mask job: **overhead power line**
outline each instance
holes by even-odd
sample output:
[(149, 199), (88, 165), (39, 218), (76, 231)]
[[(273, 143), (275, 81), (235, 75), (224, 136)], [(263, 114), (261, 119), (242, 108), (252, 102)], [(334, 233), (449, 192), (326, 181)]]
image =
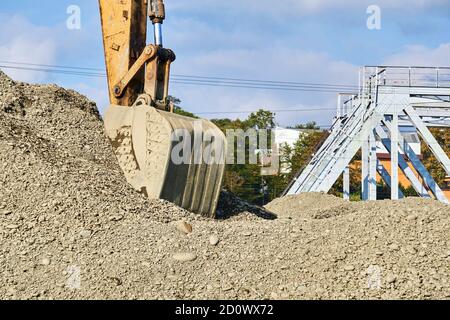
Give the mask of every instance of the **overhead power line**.
[(357, 88), (357, 86), (351, 85), (330, 84), (308, 83), (298, 82), (280, 81), (258, 80), (254, 80), (238, 78), (211, 77), (200, 76), (178, 75), (175, 74), (174, 76), (180, 78), (189, 78), (204, 79), (217, 80), (239, 82), (267, 84), (281, 85), (292, 86), (312, 86), (336, 88), (336, 87), (347, 88)]
[(303, 87), (293, 88), (282, 86), (269, 86), (255, 85), (247, 84), (249, 85), (234, 83), (218, 83), (207, 81), (181, 81), (174, 78), (171, 81), (171, 83), (190, 85), (218, 87), (238, 88), (245, 89), (262, 89), (266, 90), (289, 91), (299, 91), (310, 92), (333, 93), (341, 93), (343, 90), (329, 88), (331, 89), (316, 87), (318, 88), (310, 87)]
[[(229, 81), (234, 82), (255, 83), (264, 84), (282, 85), (291, 86), (304, 86), (325, 87), (334, 88), (338, 87), (343, 88), (359, 88), (354, 85), (335, 84), (313, 83), (300, 82), (267, 80), (253, 79), (234, 78), (220, 77), (202, 76), (179, 74), (174, 74), (171, 76), (178, 78), (188, 80), (188, 79), (205, 80), (219, 80), (229, 82)], [(16, 62), (0, 60), (0, 63), (6, 64), (21, 65), (40, 67), (74, 70), (96, 71), (101, 72), (101, 76), (105, 76), (104, 69), (80, 67), (66, 66), (57, 65), (39, 64), (19, 62)]]
[[(171, 82), (180, 84), (238, 88), (259, 89), (279, 90), (300, 91), (325, 92), (341, 92), (337, 90), (351, 89), (351, 86), (341, 85), (320, 84), (283, 81), (253, 80), (236, 78), (212, 77), (181, 75), (173, 75)], [(91, 77), (106, 78), (106, 74), (103, 71), (103, 69), (42, 64), (20, 62), (4, 61), (0, 60), (0, 68), (27, 71), (42, 72), (75, 76)], [(328, 111), (333, 111), (336, 109), (328, 108), (315, 108), (311, 109), (268, 109), (268, 111), (281, 113), (290, 112), (305, 112)], [(256, 112), (259, 110), (247, 110), (243, 111), (229, 111), (203, 112), (195, 114), (202, 115), (239, 114)], [(329, 127), (329, 125), (322, 125), (321, 128)]]
[[(173, 75), (171, 82), (173, 83), (189, 85), (221, 87), (241, 88), (250, 89), (280, 90), (289, 91), (298, 91), (321, 92), (332, 92), (339, 93), (345, 90), (352, 90), (352, 88), (343, 88), (345, 87), (336, 88), (307, 85), (302, 86), (266, 84), (260, 83), (243, 82), (233, 81), (235, 82), (227, 81), (208, 80), (188, 79), (180, 79)], [(38, 72), (42, 72), (67, 75), (80, 76), (93, 77), (106, 78), (106, 74), (82, 71), (63, 70), (55, 69), (50, 69), (34, 67), (26, 67), (16, 66), (0, 65), (0, 68), (6, 69), (23, 70)]]
[[(321, 92), (341, 92), (344, 90), (354, 90), (358, 87), (347, 85), (339, 85), (297, 82), (282, 81), (254, 80), (238, 78), (212, 77), (185, 75), (179, 75), (173, 74), (171, 81), (172, 83), (190, 85), (195, 85), (219, 87), (274, 90), (298, 91)], [(74, 76), (106, 78), (106, 75), (103, 69), (80, 67), (74, 67), (58, 65), (40, 64), (20, 62), (4, 61), (0, 60), (0, 68), (27, 71), (41, 72)], [(312, 109), (273, 109), (268, 111), (284, 113), (285, 112), (304, 112), (327, 111), (333, 111), (336, 109), (328, 108), (316, 108)], [(241, 111), (208, 112), (196, 113), (199, 115), (229, 114), (240, 114), (256, 112), (259, 110)], [(329, 127), (329, 125), (319, 126), (320, 127)]]
[(17, 70), (32, 71), (50, 73), (60, 74), (71, 75), (80, 76), (95, 77), (99, 77), (106, 78), (106, 75), (97, 73), (76, 71), (64, 70), (52, 69), (48, 69), (32, 67), (9, 66), (4, 65), (0, 65), (0, 68)]
[[(334, 111), (337, 109), (329, 108), (322, 108), (302, 109), (271, 109), (259, 108), (264, 110), (276, 113), (291, 112), (307, 112), (326, 111)], [(198, 115), (204, 115), (225, 114), (244, 114), (257, 112), (259, 110), (247, 110), (243, 111), (227, 111), (205, 112), (195, 113)]]
[[(334, 93), (340, 93), (345, 89), (350, 89), (348, 88), (334, 88), (306, 86), (304, 87), (298, 86), (294, 87), (292, 86), (270, 85), (254, 84), (250, 83), (228, 82), (222, 82), (207, 80), (209, 81), (195, 80), (179, 80), (173, 75), (171, 82), (178, 84), (204, 86), (249, 89), (280, 90), (283, 91), (304, 91), (311, 92)], [(105, 74), (89, 72), (52, 69), (46, 69), (34, 67), (28, 67), (12, 66), (0, 65), (0, 68), (7, 69), (22, 70), (38, 72), (42, 72), (75, 76), (107, 78)]]
[(40, 64), (21, 62), (16, 62), (10, 61), (0, 60), (0, 63), (6, 64), (21, 65), (32, 66), (41, 67), (56, 68), (65, 69), (80, 70), (84, 70), (95, 71), (104, 72), (104, 69), (94, 68), (78, 67), (66, 66), (56, 65)]
[[(236, 78), (213, 77), (186, 75), (179, 75), (175, 74), (171, 76), (171, 81), (178, 84), (207, 86), (220, 87), (226, 87), (252, 89), (277, 90), (294, 91), (325, 92), (339, 92), (356, 90), (358, 86), (335, 84), (327, 84), (281, 81), (255, 80)], [(98, 77), (107, 77), (102, 69), (52, 65), (5, 61), (0, 61), (4, 65), (0, 65), (1, 68), (8, 69), (25, 70), (39, 72), (44, 72), (77, 76)]]

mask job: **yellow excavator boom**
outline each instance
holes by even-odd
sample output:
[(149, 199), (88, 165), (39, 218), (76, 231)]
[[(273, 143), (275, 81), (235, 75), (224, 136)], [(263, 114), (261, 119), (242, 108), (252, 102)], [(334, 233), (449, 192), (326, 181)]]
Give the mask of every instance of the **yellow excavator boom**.
[(101, 18), (103, 33), (103, 40), (105, 56), (105, 61), (108, 79), (109, 93), (110, 103), (116, 105), (131, 106), (139, 95), (143, 93), (144, 85), (144, 68), (139, 70), (132, 81), (128, 86), (126, 92), (120, 97), (116, 97), (114, 93), (114, 87), (130, 69), (139, 57), (146, 46), (147, 22), (147, 6), (146, 1), (130, 1), (99, 0)]
[[(224, 134), (210, 121), (181, 116), (173, 113), (173, 107), (168, 98), (168, 93), (171, 63), (175, 60), (175, 54), (170, 50), (162, 47), (162, 24), (165, 18), (165, 9), (163, 0), (99, 0), (109, 91), (110, 105), (106, 111), (104, 118), (106, 130), (126, 179), (136, 190), (151, 198), (168, 200), (190, 211), (213, 217), (218, 203), (225, 166), (225, 155), (226, 143)], [(148, 16), (154, 25), (155, 44), (146, 45), (147, 23)]]

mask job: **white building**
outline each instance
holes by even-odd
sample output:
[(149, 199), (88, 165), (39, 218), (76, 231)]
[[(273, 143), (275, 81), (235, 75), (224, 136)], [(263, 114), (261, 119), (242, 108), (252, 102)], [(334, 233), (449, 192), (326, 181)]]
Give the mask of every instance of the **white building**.
[(279, 127), (273, 128), (275, 146), (277, 153), (280, 157), (281, 162), (280, 167), (280, 173), (286, 174), (290, 173), (291, 169), (287, 163), (283, 163), (283, 159), (284, 159), (293, 155), (287, 155), (282, 153), (286, 145), (290, 147), (290, 148), (294, 148), (296, 142), (302, 137), (306, 136), (312, 132), (315, 132), (315, 130), (303, 129), (292, 129)]
[(282, 146), (289, 145), (292, 149), (297, 141), (298, 141), (303, 130), (297, 129), (291, 129), (279, 127), (277, 127), (272, 131), (275, 137), (274, 140), (278, 150), (282, 150)]

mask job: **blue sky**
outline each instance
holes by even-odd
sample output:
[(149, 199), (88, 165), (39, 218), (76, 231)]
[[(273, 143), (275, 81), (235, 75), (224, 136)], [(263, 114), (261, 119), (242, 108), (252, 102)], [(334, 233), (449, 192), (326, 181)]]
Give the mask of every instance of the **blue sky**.
[[(176, 52), (178, 58), (173, 67), (173, 74), (182, 74), (268, 80), (357, 85), (358, 66), (380, 64), (442, 66), (450, 66), (450, 0), (275, 0), (166, 0), (167, 18), (164, 26), (165, 44)], [(103, 50), (97, 0), (18, 0), (2, 2), (0, 9), (0, 60), (99, 68), (103, 68)], [(330, 93), (295, 92), (195, 86), (174, 83), (171, 87), (171, 94), (180, 98), (184, 108), (194, 112), (203, 112), (252, 110), (262, 107), (270, 109), (295, 109), (334, 108), (337, 95)], [(15, 70), (4, 70), (17, 80), (42, 83), (53, 83), (78, 90), (97, 102), (101, 111), (107, 104), (106, 80), (101, 78), (76, 77)], [(313, 120), (321, 124), (329, 124), (334, 112), (315, 112), (277, 113), (277, 122), (284, 126)], [(81, 9), (81, 30), (69, 30), (66, 26), (68, 5), (78, 5)], [(381, 30), (368, 30), (366, 23), (368, 16), (366, 10), (369, 5), (378, 5), (381, 9)]]

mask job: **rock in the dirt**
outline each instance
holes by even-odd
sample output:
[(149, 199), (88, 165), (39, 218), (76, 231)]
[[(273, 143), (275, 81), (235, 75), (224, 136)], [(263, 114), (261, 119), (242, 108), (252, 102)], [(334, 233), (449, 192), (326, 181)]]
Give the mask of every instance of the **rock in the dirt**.
[(46, 266), (50, 265), (51, 261), (49, 258), (43, 258), (41, 261), (41, 265)]
[(344, 267), (344, 270), (347, 271), (351, 271), (355, 270), (355, 266), (352, 265), (348, 265)]
[(386, 282), (389, 284), (395, 283), (397, 279), (397, 277), (393, 275), (389, 275), (386, 279)]
[(114, 222), (121, 221), (124, 217), (123, 215), (117, 214), (119, 215), (114, 215), (109, 218), (109, 220)]
[(82, 230), (79, 235), (81, 236), (79, 237), (86, 238), (90, 238), (92, 234), (93, 233), (89, 230), (85, 230), (87, 229), (83, 230)]
[(233, 290), (233, 286), (229, 285), (225, 285), (222, 289), (224, 291), (229, 291)]
[(393, 244), (389, 246), (389, 249), (392, 251), (397, 251), (401, 248), (396, 244)]
[(417, 249), (415, 247), (411, 246), (407, 246), (406, 249), (406, 250), (408, 253), (413, 255), (417, 253)]
[(173, 255), (173, 259), (177, 261), (184, 262), (188, 262), (193, 261), (197, 259), (197, 255), (193, 253), (187, 252), (183, 252), (181, 253), (177, 253)]
[(425, 251), (421, 251), (417, 254), (421, 257), (425, 257), (426, 256), (426, 252)]
[(210, 245), (214, 246), (218, 245), (219, 241), (219, 237), (216, 235), (212, 235), (211, 237), (210, 235), (209, 241)]
[(176, 221), (176, 226), (177, 230), (184, 234), (188, 234), (192, 233), (193, 229), (192, 225), (185, 221), (178, 221), (177, 223)]

